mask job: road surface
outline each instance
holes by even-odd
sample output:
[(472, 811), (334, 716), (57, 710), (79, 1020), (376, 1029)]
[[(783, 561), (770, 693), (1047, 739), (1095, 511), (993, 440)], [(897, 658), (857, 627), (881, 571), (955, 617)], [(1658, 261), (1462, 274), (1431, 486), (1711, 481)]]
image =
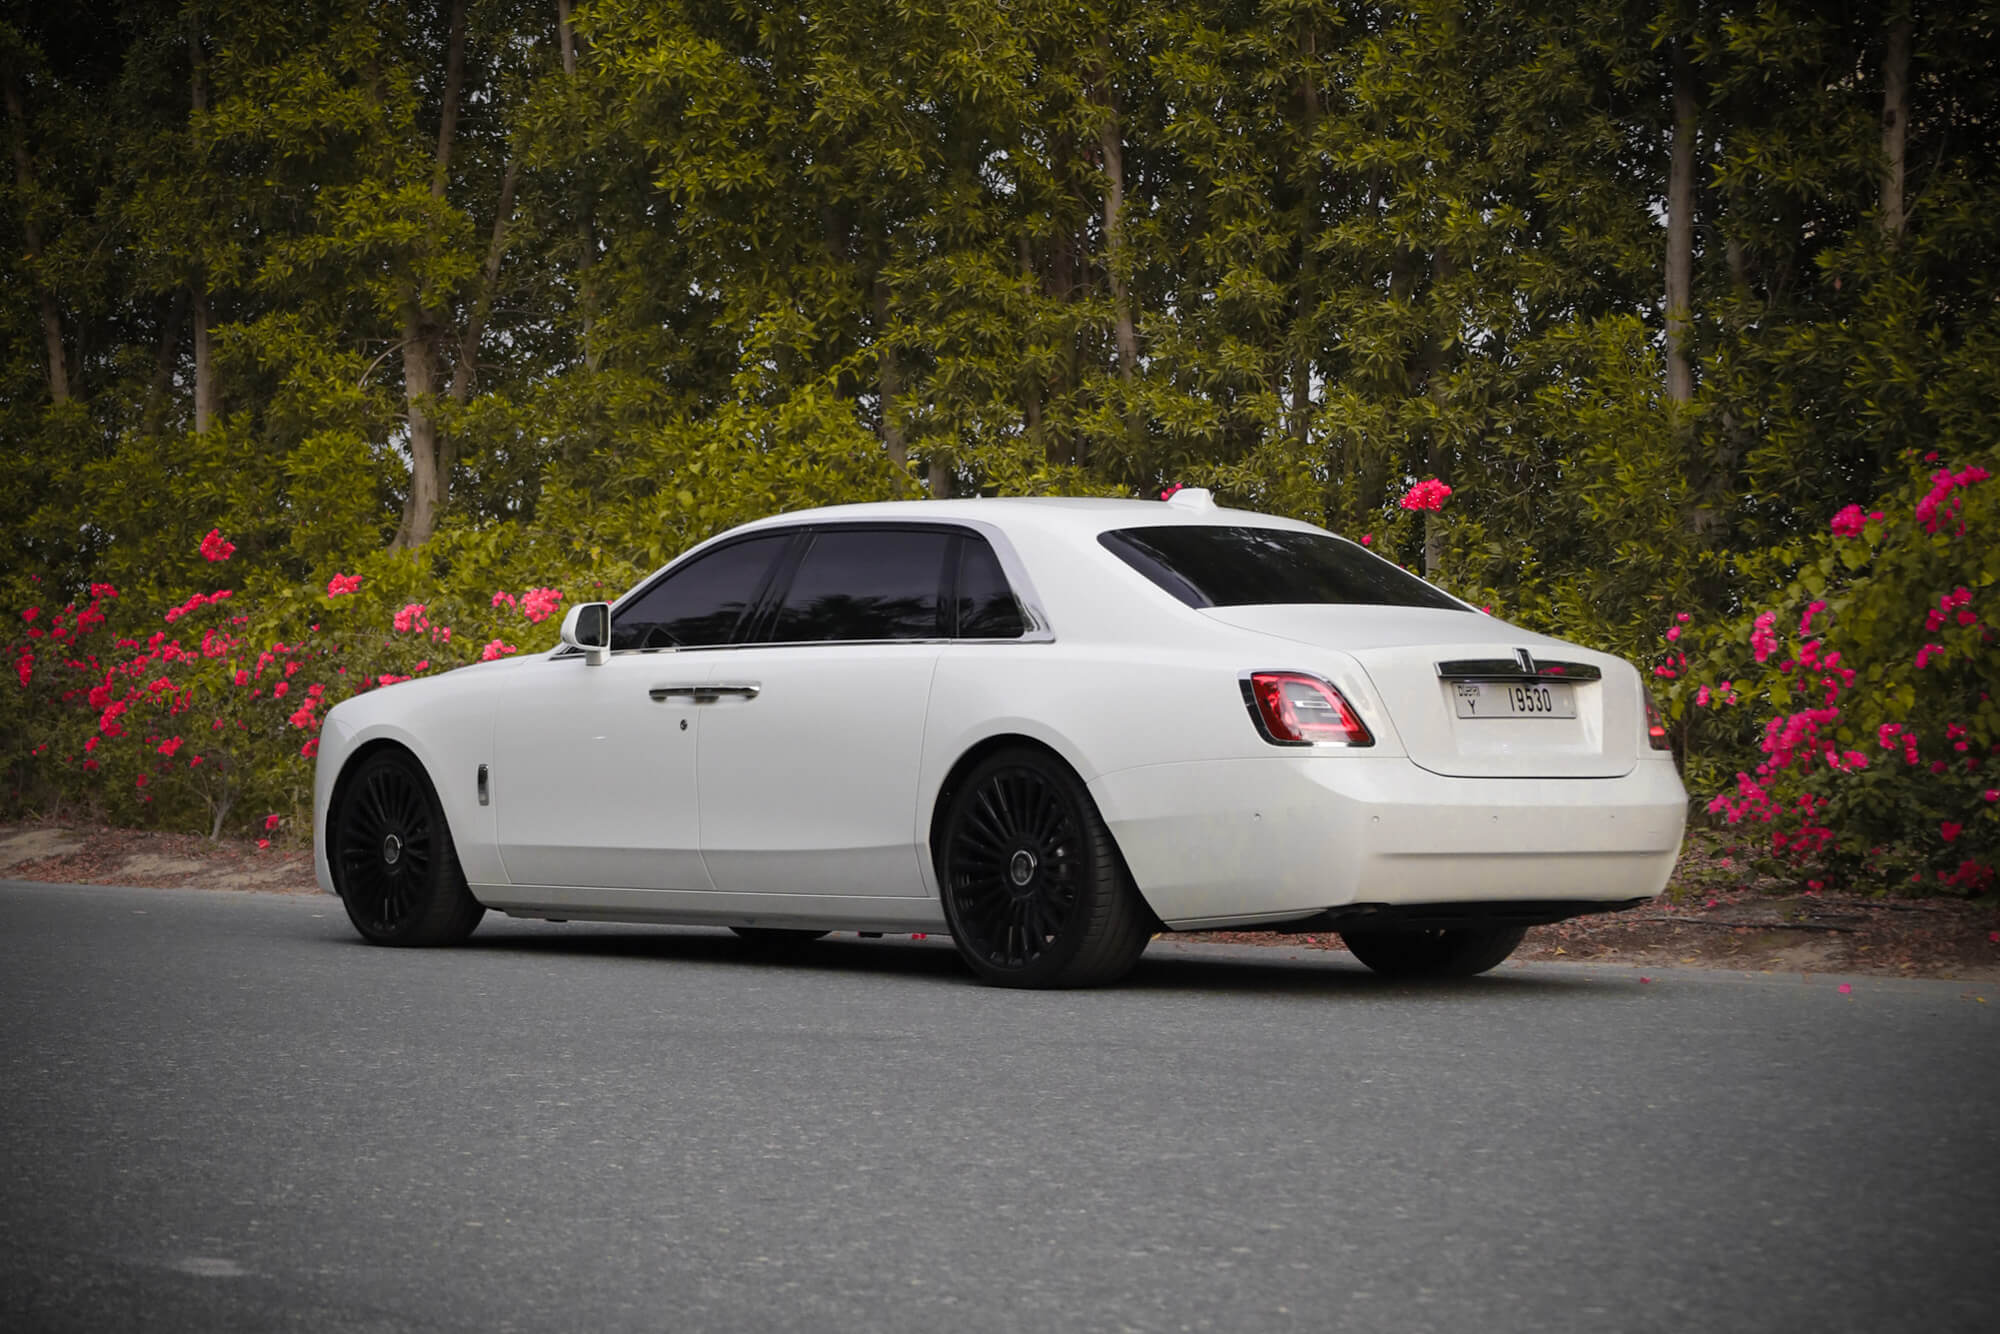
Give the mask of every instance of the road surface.
[(466, 948), (416, 953), (361, 945), (331, 897), (0, 884), (0, 1330), (776, 1330), (1991, 1331), (2000, 1319), (2000, 993), (1962, 983), (1783, 976), (1534, 964), (1439, 988), (1378, 982), (1343, 954), (1156, 943), (1129, 984), (1106, 992), (1021, 994), (973, 986), (944, 941), (837, 939), (760, 960), (723, 932), (487, 921)]

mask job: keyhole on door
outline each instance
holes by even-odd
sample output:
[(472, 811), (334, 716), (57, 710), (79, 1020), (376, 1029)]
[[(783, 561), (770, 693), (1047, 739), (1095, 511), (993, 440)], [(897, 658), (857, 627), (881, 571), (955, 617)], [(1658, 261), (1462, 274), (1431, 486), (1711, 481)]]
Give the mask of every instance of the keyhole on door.
[(679, 728), (683, 731), (687, 730), (688, 724), (687, 719), (681, 719), (679, 722)]

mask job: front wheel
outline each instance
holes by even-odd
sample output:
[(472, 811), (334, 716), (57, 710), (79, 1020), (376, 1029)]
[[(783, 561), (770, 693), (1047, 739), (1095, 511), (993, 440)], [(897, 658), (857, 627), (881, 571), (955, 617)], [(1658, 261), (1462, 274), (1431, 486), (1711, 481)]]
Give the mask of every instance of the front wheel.
[(1525, 926), (1500, 926), (1496, 927), (1355, 931), (1340, 932), (1349, 951), (1372, 971), (1390, 977), (1412, 979), (1468, 978), (1492, 969), (1509, 957), (1525, 937)]
[(330, 866), (336, 888), (356, 930), (371, 943), (401, 946), (427, 946), (459, 943), (472, 933), (485, 911), (467, 887), (446, 822), (430, 782), (414, 758), (395, 750), (381, 750), (365, 758), (345, 782), (334, 806), (327, 842)]
[(952, 798), (941, 826), (937, 865), (948, 926), (961, 957), (981, 980), (993, 985), (1023, 988), (1079, 987), (1113, 982), (1131, 970), (1158, 926), (1133, 885), (1108, 829), (1080, 780), (1060, 760), (1026, 747), (999, 751), (971, 770)]

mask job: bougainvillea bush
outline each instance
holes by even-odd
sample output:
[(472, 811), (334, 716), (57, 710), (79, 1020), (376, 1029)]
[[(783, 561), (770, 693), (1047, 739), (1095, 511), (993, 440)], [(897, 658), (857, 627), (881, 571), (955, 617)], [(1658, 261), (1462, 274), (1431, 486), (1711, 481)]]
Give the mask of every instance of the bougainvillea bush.
[(1994, 462), (1957, 462), (1930, 454), (1911, 458), (1908, 479), (1870, 505), (1852, 504), (1829, 516), (1824, 530), (1740, 563), (1744, 588), (1771, 590), (1732, 618), (1710, 624), (1683, 612), (1670, 624), (1654, 684), (1676, 726), (1691, 785), (1708, 817), (1744, 832), (1746, 840), (1805, 883), (1973, 894), (1991, 892), (2000, 855), (2000, 594), (2000, 483), (1989, 472)]
[(563, 589), (543, 585), (456, 592), (432, 562), (388, 553), (304, 588), (284, 584), (232, 586), (234, 543), (214, 529), (199, 544), (205, 584), (165, 608), (105, 583), (92, 584), (77, 597), (32, 602), (14, 611), (6, 651), (12, 671), (0, 724), (6, 762), (6, 804), (12, 813), (79, 811), (120, 823), (247, 830), (265, 838), (306, 832), (318, 731), (328, 708), (349, 696), (478, 662), (551, 647), (568, 596)]

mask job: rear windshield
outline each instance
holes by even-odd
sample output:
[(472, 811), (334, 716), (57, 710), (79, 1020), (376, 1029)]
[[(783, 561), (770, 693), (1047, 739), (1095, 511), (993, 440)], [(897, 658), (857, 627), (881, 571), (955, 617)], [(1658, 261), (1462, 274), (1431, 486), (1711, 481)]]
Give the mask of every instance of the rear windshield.
[(1098, 539), (1108, 550), (1170, 594), (1192, 607), (1282, 604), (1353, 604), (1464, 610), (1463, 605), (1414, 576), (1348, 542), (1317, 533), (1255, 527), (1196, 525), (1164, 525), (1105, 532)]

